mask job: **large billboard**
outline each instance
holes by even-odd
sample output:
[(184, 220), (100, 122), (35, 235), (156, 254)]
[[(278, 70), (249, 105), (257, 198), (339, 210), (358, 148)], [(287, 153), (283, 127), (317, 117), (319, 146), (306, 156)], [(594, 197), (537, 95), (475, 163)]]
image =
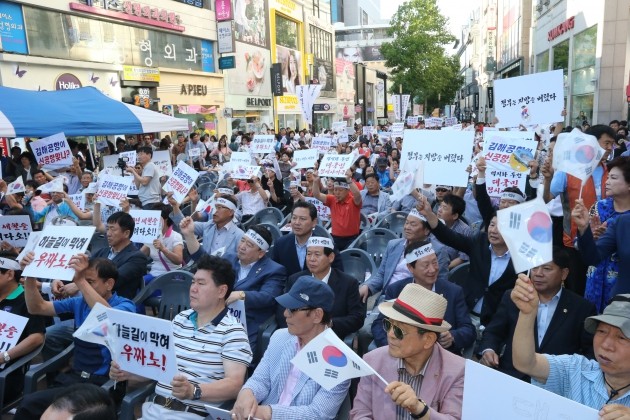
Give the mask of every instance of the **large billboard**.
[(337, 48), (336, 57), (339, 59), (343, 59), (347, 61), (353, 62), (376, 61), (384, 61), (385, 59), (382, 55), (380, 51), (380, 47), (376, 46), (371, 46), (369, 47), (353, 47)]

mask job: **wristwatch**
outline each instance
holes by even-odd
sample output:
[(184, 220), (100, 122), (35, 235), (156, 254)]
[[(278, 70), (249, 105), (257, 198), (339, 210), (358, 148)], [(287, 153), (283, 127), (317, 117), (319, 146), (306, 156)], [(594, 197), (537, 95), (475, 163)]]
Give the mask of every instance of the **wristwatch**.
[(240, 291), (240, 296), (238, 297), (242, 300), (245, 300), (246, 296), (245, 292), (244, 291)]
[(6, 350), (3, 354), (3, 359), (5, 363), (9, 362), (11, 359), (9, 354)]
[(410, 417), (414, 419), (420, 419), (424, 417), (428, 412), (429, 410), (429, 406), (421, 399), (419, 399), (419, 403), (420, 401), (424, 406), (423, 410), (420, 413), (416, 414), (410, 413)]
[(197, 400), (201, 399), (202, 393), (202, 391), (199, 385), (195, 384), (192, 385), (194, 385), (193, 398), (191, 399), (196, 400)]

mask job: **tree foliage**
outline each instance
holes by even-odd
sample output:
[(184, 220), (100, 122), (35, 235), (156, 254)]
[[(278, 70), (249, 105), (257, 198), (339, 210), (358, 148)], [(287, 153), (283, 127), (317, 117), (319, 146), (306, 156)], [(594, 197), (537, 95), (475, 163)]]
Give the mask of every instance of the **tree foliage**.
[(432, 106), (438, 106), (438, 99), (441, 95), (442, 104), (451, 100), (463, 82), (462, 78), (459, 74), (459, 63), (456, 57), (451, 57), (446, 54), (445, 47), (456, 39), (448, 32), (448, 19), (441, 14), (435, 0), (408, 0), (399, 7), (390, 22), (389, 36), (394, 38), (393, 42), (384, 43), (381, 47), (381, 52), (386, 60), (386, 66), (391, 69), (393, 84), (392, 93), (398, 93), (401, 84), (405, 93), (409, 93), (420, 102), (427, 102), (430, 110)]

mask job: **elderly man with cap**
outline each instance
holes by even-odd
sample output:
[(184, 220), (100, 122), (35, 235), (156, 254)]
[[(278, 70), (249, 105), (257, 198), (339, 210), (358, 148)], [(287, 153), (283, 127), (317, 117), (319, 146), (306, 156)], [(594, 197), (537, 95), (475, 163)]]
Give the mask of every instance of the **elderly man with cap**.
[(332, 231), (332, 235), (336, 245), (342, 251), (346, 249), (359, 234), (360, 228), (360, 212), (362, 205), (362, 198), (359, 190), (352, 178), (352, 169), (347, 170), (345, 179), (335, 179), (333, 195), (320, 193), (320, 179), (317, 172), (313, 172), (313, 196), (330, 208)]
[(44, 226), (48, 225), (57, 217), (69, 217), (78, 222), (78, 219), (67, 202), (63, 201), (68, 187), (63, 183), (63, 178), (59, 177), (52, 181), (51, 180), (49, 191), (51, 195), (51, 202), (39, 212), (33, 210), (33, 220), (37, 221), (43, 218), (44, 220)]
[(434, 212), (437, 213), (440, 206), (444, 198), (447, 194), (451, 194), (453, 191), (453, 187), (445, 185), (436, 185), (435, 190), (435, 198), (432, 202), (431, 205)]
[[(444, 318), (452, 327), (450, 331), (443, 332), (439, 335), (438, 342), (443, 347), (456, 354), (461, 354), (462, 350), (473, 344), (476, 336), (476, 331), (469, 317), (463, 290), (460, 286), (453, 283), (444, 278), (438, 278), (439, 265), (438, 260), (431, 242), (427, 241), (417, 241), (408, 244), (405, 248), (405, 261), (412, 276), (407, 279), (397, 282), (387, 287), (384, 293), (386, 301), (396, 299), (407, 284), (413, 283), (418, 284), (444, 297), (447, 301), (447, 306)], [(381, 326), (385, 315), (381, 313), (372, 324), (372, 332), (375, 343), (378, 347), (387, 345), (387, 334)]]
[(623, 294), (615, 296), (604, 310), (603, 315), (592, 316), (586, 319), (584, 325), (587, 332), (594, 334), (593, 345), (595, 360), (590, 360), (582, 355), (552, 355), (535, 353), (535, 328), (539, 298), (531, 280), (521, 273), (511, 294), (511, 298), (520, 311), (513, 339), (513, 363), (518, 370), (532, 377), (533, 384), (592, 408), (599, 410), (600, 419), (608, 420), (617, 419), (630, 419), (630, 294)]
[[(335, 294), (335, 303), (331, 312), (331, 321), (330, 326), (338, 337), (342, 339), (348, 335), (358, 331), (364, 323), (366, 312), (366, 305), (362, 300), (358, 292), (359, 284), (356, 279), (331, 266), (336, 258), (332, 239), (327, 237), (311, 236), (307, 242), (306, 265), (308, 269), (289, 276), (285, 290), (289, 290), (298, 278), (306, 275), (311, 276), (329, 285)], [(279, 326), (285, 326), (284, 319), (279, 320)]]
[[(404, 250), (407, 245), (413, 242), (428, 240), (433, 240), (430, 236), (431, 231), (425, 217), (418, 212), (414, 207), (408, 215), (404, 226), (403, 237), (389, 242), (382, 261), (376, 274), (372, 275), (365, 284), (361, 285), (359, 291), (364, 301), (370, 296), (386, 290), (388, 286), (401, 280), (410, 278), (412, 276), (405, 258)], [(443, 245), (436, 241), (433, 245), (434, 252), (436, 253), (439, 265), (439, 278), (446, 280), (448, 279), (448, 272), (449, 258)]]
[(384, 388), (379, 378), (374, 375), (361, 377), (351, 413), (351, 419), (461, 419), (464, 382), (464, 359), (447, 351), (437, 343), (440, 335), (452, 328), (444, 318), (447, 307), (446, 299), (418, 284), (412, 283), (406, 285), (396, 300), (379, 304), (379, 310), (384, 315), (383, 327), (387, 332), (388, 346), (379, 348), (366, 354), (363, 359), (390, 384)]
[[(230, 252), (235, 254), (236, 248), (244, 233), (233, 221), (237, 206), (236, 200), (231, 196), (223, 196), (215, 199), (215, 209), (212, 215), (212, 220), (207, 222), (196, 222), (190, 217), (184, 217), (179, 208), (179, 204), (171, 197), (168, 202), (173, 206), (173, 212), (171, 218), (175, 224), (179, 224), (182, 235), (192, 259), (198, 259), (204, 253), (212, 255), (223, 254)], [(203, 244), (201, 246), (196, 236), (201, 236)]]
[(268, 230), (259, 225), (254, 225), (247, 230), (238, 244), (236, 253), (226, 253), (223, 257), (231, 263), (236, 275), (234, 290), (226, 299), (228, 305), (238, 300), (244, 300), (249, 341), (252, 349), (256, 349), (258, 327), (274, 314), (276, 309), (275, 298), (283, 292), (287, 277), (285, 268), (267, 256), (267, 252), (272, 243), (272, 235)]
[(328, 327), (335, 298), (333, 291), (326, 283), (309, 276), (304, 276), (299, 278), (288, 292), (276, 298), (277, 302), (285, 308), (284, 315), (287, 321), (288, 329), (278, 329), (273, 335), (266, 351), (260, 363), (239, 394), (232, 412), (232, 419), (243, 420), (250, 418), (268, 419), (334, 419), (348, 392), (350, 381), (345, 381), (328, 391), (291, 364), (291, 359), (307, 344)]

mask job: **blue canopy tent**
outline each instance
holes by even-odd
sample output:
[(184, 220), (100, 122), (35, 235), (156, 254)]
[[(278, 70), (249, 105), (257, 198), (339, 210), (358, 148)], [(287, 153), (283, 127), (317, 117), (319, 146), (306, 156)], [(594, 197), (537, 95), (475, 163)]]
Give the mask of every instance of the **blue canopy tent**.
[(168, 131), (188, 131), (188, 123), (186, 119), (175, 118), (136, 106), (126, 104), (108, 97), (93, 87), (85, 87), (73, 90), (51, 91), (33, 91), (4, 87), (0, 87), (0, 137), (44, 137), (62, 132), (67, 136), (85, 136), (108, 135), (120, 133), (135, 134)]

